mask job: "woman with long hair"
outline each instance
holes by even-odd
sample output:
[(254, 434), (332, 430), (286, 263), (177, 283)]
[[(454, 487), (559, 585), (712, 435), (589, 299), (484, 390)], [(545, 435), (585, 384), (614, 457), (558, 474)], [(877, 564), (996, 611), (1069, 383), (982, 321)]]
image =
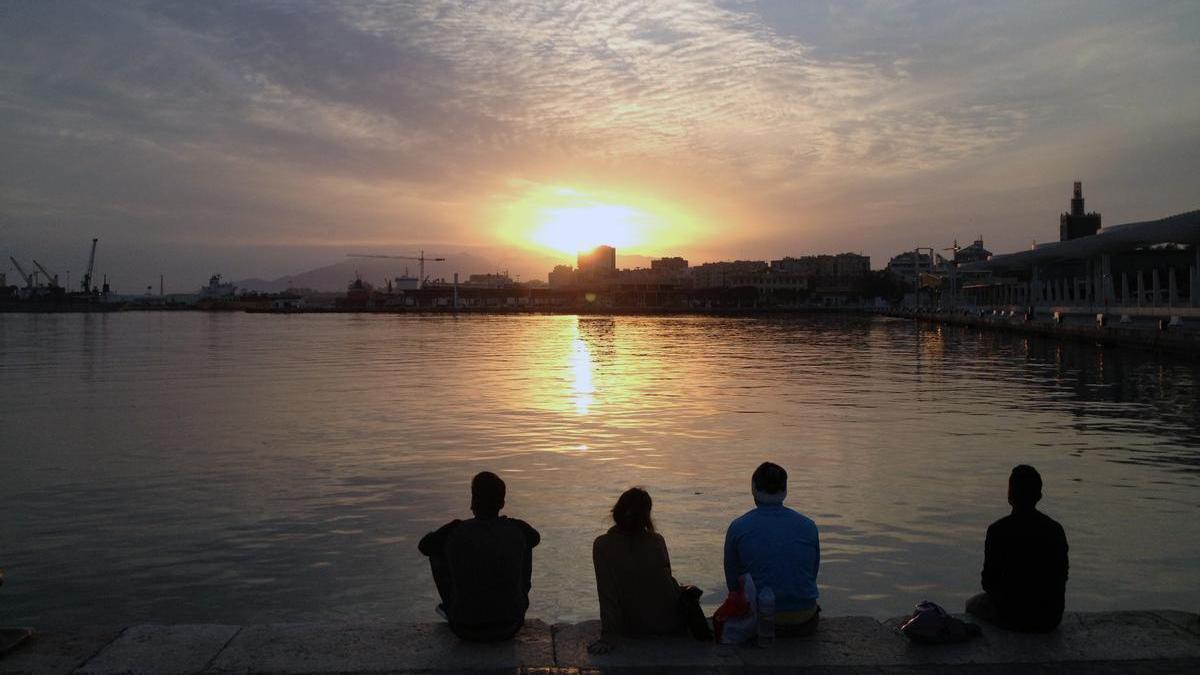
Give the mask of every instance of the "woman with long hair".
[(601, 639), (588, 646), (590, 653), (610, 652), (618, 638), (677, 634), (689, 629), (696, 639), (711, 640), (711, 631), (699, 605), (700, 589), (693, 587), (681, 587), (672, 575), (669, 557), (664, 538), (656, 532), (651, 515), (652, 499), (644, 489), (635, 487), (623, 492), (612, 509), (613, 527), (594, 541), (593, 556), (601, 614)]

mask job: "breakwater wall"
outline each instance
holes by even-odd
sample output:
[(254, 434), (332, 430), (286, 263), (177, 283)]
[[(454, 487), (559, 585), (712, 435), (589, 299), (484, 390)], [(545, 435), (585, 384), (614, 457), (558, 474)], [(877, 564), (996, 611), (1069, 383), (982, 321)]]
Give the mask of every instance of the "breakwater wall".
[(599, 621), (551, 625), (532, 619), (513, 641), (489, 645), (465, 643), (455, 638), (444, 624), (329, 624), (317, 623), (238, 626), (216, 625), (141, 625), (122, 628), (91, 627), (39, 633), (0, 658), (0, 673), (76, 674), (80, 675), (224, 673), (536, 673), (545, 675), (599, 673), (776, 673), (804, 671), (848, 673), (1077, 673), (1200, 673), (1200, 616), (1182, 611), (1130, 611), (1097, 613), (1068, 613), (1057, 631), (1042, 635), (1019, 634), (984, 625), (984, 635), (965, 644), (914, 645), (894, 630), (906, 616), (882, 621), (867, 617), (824, 618), (815, 636), (782, 640), (765, 649), (701, 644), (686, 638), (622, 640), (610, 655), (589, 655), (585, 646), (599, 636)]

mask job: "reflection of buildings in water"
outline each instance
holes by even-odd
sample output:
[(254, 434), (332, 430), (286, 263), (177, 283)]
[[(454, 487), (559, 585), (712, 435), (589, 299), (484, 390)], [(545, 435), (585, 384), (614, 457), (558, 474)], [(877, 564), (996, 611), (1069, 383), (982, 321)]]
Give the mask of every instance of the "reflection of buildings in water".
[[(810, 345), (816, 342), (836, 342), (838, 347), (854, 353), (870, 352), (872, 339), (888, 339), (887, 322), (866, 317), (846, 314), (823, 316), (820, 321), (814, 321), (811, 316), (760, 317), (747, 324), (754, 335), (763, 337), (771, 343), (787, 347), (798, 345)], [(741, 319), (730, 319), (735, 323), (746, 323)]]
[(946, 341), (943, 326), (939, 324), (928, 327), (923, 327), (919, 330), (918, 337), (918, 343), (922, 356), (937, 359), (944, 358), (946, 349)]
[(81, 357), (82, 361), (81, 380), (91, 387), (100, 384), (103, 372), (97, 370), (97, 359), (103, 360), (104, 356), (107, 351), (108, 333), (108, 313), (93, 313), (89, 312), (82, 315), (81, 342)]
[[(1092, 345), (1060, 343), (1053, 341), (1032, 339), (1027, 352), (1036, 361), (1055, 365), (1056, 384), (1070, 386), (1079, 402), (1110, 402), (1115, 403), (1180, 401), (1194, 396), (1196, 387), (1200, 382), (1200, 375), (1195, 364), (1182, 361), (1163, 361), (1151, 354), (1133, 350), (1105, 348)], [(1200, 412), (1190, 405), (1186, 409), (1190, 415), (1200, 417)], [(1083, 405), (1078, 412), (1088, 415), (1090, 408)]]
[(576, 321), (576, 333), (578, 337), (586, 341), (589, 347), (598, 359), (607, 360), (613, 356), (616, 330), (614, 318), (608, 317), (578, 317)]
[(1076, 431), (1093, 434), (1127, 425), (1123, 430), (1153, 437), (1154, 442), (1145, 444), (1139, 449), (1126, 449), (1111, 461), (1166, 466), (1191, 472), (1200, 472), (1200, 408), (1197, 404), (1197, 391), (1200, 387), (1200, 364), (1132, 349), (1100, 347), (1090, 344), (1029, 337), (1015, 338), (1004, 333), (982, 333), (982, 352), (1002, 357), (1012, 339), (1020, 340), (1011, 351), (1013, 355), (1023, 354), (1032, 367), (1042, 367), (1046, 377), (1026, 377), (1026, 384), (1071, 394), (1069, 400), (1063, 401), (1074, 418)]
[(955, 377), (954, 372), (944, 367), (947, 345), (947, 337), (941, 324), (923, 325), (914, 322), (915, 358), (913, 364), (921, 385), (913, 394), (920, 399), (925, 396), (937, 396), (936, 391), (942, 387), (944, 382)]

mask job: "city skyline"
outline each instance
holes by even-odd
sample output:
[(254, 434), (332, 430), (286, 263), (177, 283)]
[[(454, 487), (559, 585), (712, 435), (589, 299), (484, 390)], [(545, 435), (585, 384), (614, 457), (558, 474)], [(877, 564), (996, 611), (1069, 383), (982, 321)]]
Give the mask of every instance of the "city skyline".
[(1200, 61), (1193, 38), (1200, 14), (1194, 3), (1062, 3), (969, 8), (911, 3), (751, 3), (592, 4), (525, 2), (501, 5), (49, 3), (11, 7), (0, 21), (0, 166), (7, 178), (0, 187), (0, 252), (80, 273), (91, 237), (101, 237), (98, 266), (138, 289), (167, 271), (176, 288), (194, 288), (214, 271), (232, 278), (283, 276), (338, 260), (347, 250), (473, 252), (528, 278), (575, 259), (563, 249), (591, 243), (580, 229), (612, 229), (618, 250), (647, 258), (676, 255), (699, 262), (851, 251), (869, 255), (878, 268), (899, 251), (984, 237), (996, 253), (1025, 249), (1031, 241), (1052, 241), (1073, 181), (1081, 180), (1107, 224), (1151, 219), (1194, 209), (1194, 158), (1200, 155)]

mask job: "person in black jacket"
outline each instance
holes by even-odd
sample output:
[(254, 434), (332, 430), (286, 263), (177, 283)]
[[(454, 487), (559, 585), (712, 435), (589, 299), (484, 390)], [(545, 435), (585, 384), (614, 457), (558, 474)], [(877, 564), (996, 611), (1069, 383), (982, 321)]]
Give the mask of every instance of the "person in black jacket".
[(1012, 513), (992, 524), (987, 530), (982, 581), (984, 592), (973, 597), (967, 602), (966, 611), (981, 619), (1015, 630), (1034, 632), (1052, 631), (1061, 621), (1065, 600), (1065, 587), (1068, 576), (1068, 545), (1063, 528), (1059, 523), (1035, 508), (1042, 496), (1042, 480), (1037, 471), (1029, 465), (1019, 465), (1013, 469), (1009, 479), (1008, 500), (1012, 507)]
[(437, 610), (448, 620), (452, 631), (461, 638), (474, 641), (499, 641), (511, 638), (523, 625), (531, 585), (532, 550), (540, 541), (540, 534), (524, 521), (498, 515), (504, 504), (506, 488), (504, 482), (492, 472), (481, 472), (471, 482), (471, 509), (475, 517), (467, 520), (454, 520), (422, 538), (418, 546), (421, 553), (429, 557), (434, 580), (442, 601)]

